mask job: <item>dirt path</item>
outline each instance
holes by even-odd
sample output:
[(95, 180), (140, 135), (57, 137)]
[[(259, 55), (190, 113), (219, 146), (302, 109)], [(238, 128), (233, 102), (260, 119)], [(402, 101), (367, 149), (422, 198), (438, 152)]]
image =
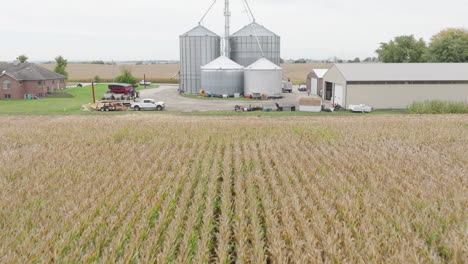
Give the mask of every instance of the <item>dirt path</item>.
[(297, 91), (297, 87), (294, 88), (294, 92), (290, 94), (283, 94), (284, 98), (276, 100), (256, 101), (241, 101), (219, 100), (207, 100), (188, 98), (182, 96), (178, 94), (178, 85), (170, 85), (164, 84), (159, 88), (140, 91), (140, 98), (149, 98), (165, 102), (167, 107), (166, 109), (170, 111), (201, 111), (224, 110), (233, 110), (236, 105), (242, 105), (246, 107), (250, 104), (255, 105), (262, 105), (266, 108), (276, 108), (275, 103), (277, 102), (282, 105), (286, 105), (297, 104), (298, 98), (301, 96), (306, 96), (306, 93)]

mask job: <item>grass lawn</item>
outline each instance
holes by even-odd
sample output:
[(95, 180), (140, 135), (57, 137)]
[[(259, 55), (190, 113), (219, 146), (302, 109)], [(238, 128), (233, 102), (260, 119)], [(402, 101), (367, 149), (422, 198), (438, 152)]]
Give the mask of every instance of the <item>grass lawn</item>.
[[(92, 102), (92, 90), (91, 86), (84, 86), (86, 87), (68, 89), (55, 92), (60, 93), (64, 93), (72, 95), (72, 98), (48, 98), (37, 100), (0, 100), (0, 114), (59, 114), (63, 113), (68, 114), (74, 114), (85, 113), (80, 110), (82, 105)], [(108, 89), (108, 84), (97, 84), (95, 87), (96, 99), (100, 98)], [(153, 85), (146, 88), (157, 88), (157, 85)]]

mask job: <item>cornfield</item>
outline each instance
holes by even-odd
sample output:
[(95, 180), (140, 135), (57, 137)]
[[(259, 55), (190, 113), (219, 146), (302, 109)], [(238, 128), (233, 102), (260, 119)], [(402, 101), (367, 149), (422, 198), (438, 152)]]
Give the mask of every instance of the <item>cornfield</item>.
[[(178, 80), (179, 76), (174, 76), (175, 80), (169, 79), (179, 72), (179, 64), (165, 64), (143, 65), (109, 65), (87, 64), (69, 64), (67, 67), (70, 81), (92, 81), (95, 76), (99, 76), (104, 81), (109, 81), (109, 82), (119, 75), (120, 75), (123, 68), (127, 68), (131, 70), (133, 75), (141, 79), (146, 75), (147, 80), (150, 80), (154, 82), (169, 82)], [(307, 75), (312, 69), (330, 68), (334, 65), (325, 63), (312, 63), (300, 64), (286, 63), (281, 65), (284, 74), (294, 82), (303, 82), (305, 83)], [(50, 70), (54, 70), (55, 64), (42, 64), (42, 66)]]
[(104, 116), (0, 116), (0, 263), (323, 263), (467, 263), (468, 115), (327, 117), (189, 117), (185, 116), (136, 114)]

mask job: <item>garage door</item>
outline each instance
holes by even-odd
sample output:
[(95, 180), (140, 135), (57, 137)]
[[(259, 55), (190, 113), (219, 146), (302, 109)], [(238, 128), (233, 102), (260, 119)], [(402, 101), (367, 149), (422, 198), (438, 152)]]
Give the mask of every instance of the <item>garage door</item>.
[(343, 92), (344, 90), (342, 85), (336, 84), (335, 85), (334, 100), (333, 102), (335, 105), (339, 105), (343, 106), (343, 98), (344, 94)]
[(318, 79), (312, 78), (311, 81), (311, 94), (313, 95), (317, 95), (318, 85)]

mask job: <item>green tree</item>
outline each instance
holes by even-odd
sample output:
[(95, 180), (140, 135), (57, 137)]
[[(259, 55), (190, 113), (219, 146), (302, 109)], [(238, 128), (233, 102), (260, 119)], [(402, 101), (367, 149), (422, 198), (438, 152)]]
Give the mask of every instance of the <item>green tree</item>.
[(304, 64), (308, 62), (303, 58), (300, 59), (296, 60), (295, 59), (294, 63), (299, 64)]
[(138, 81), (138, 79), (132, 75), (130, 69), (124, 67), (122, 70), (121, 75), (120, 75), (115, 78), (115, 82), (121, 83), (136, 84)]
[(25, 55), (24, 54), (19, 56), (18, 55), (17, 59), (20, 63), (24, 63), (28, 61), (26, 60), (30, 59)]
[(102, 81), (102, 80), (99, 76), (95, 76), (93, 81), (95, 82), (93, 83), (101, 83)]
[(379, 60), (386, 63), (410, 63), (425, 62), (426, 60), (425, 55), (427, 48), (425, 41), (422, 38), (418, 40), (413, 35), (408, 36), (398, 36), (393, 40), (388, 43), (381, 43), (380, 48), (375, 52), (379, 55)]
[(56, 66), (54, 70), (55, 72), (65, 76), (67, 80), (68, 78), (68, 72), (66, 72), (66, 68), (68, 64), (68, 61), (61, 56), (59, 56), (55, 58), (56, 64)]
[(442, 31), (435, 35), (431, 38), (431, 42), (428, 49), (427, 54), (428, 59), (432, 62), (468, 62), (468, 29), (462, 29), (450, 28)]

